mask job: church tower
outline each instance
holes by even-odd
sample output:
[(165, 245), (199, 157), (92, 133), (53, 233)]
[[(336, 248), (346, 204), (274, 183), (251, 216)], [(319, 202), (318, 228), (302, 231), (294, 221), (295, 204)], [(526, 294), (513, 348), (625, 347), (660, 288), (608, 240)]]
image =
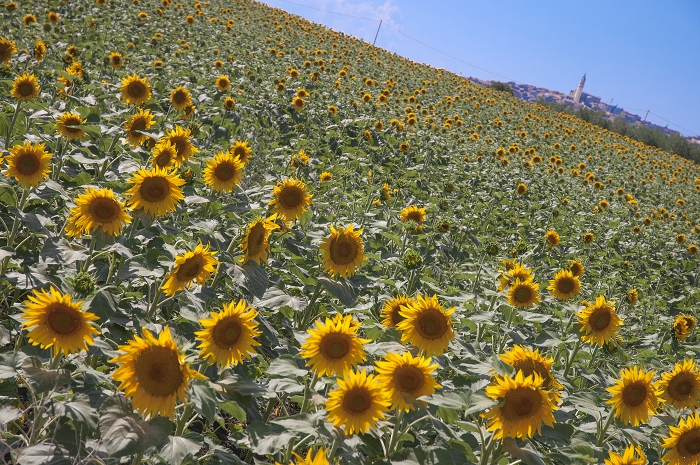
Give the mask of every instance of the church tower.
[(573, 98), (575, 104), (578, 104), (580, 100), (586, 80), (586, 73), (584, 73), (584, 74), (579, 83), (579, 84), (574, 93)]

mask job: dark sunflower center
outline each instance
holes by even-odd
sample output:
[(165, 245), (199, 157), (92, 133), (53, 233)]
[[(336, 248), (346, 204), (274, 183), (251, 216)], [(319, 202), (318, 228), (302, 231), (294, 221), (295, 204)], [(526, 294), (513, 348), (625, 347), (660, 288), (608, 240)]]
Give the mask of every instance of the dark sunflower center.
[(371, 406), (371, 394), (365, 387), (354, 387), (345, 394), (343, 401), (343, 406), (345, 410), (356, 414), (361, 414), (368, 410)]
[(120, 207), (118, 203), (111, 199), (107, 198), (96, 198), (89, 204), (89, 211), (92, 217), (93, 221), (100, 223), (108, 223), (113, 221), (117, 218), (120, 211)]
[(409, 365), (405, 365), (396, 368), (393, 374), (393, 381), (400, 391), (411, 393), (418, 391), (423, 386), (425, 381), (423, 373), (419, 368)]
[(179, 91), (173, 94), (173, 102), (177, 104), (184, 104), (187, 100), (187, 96), (183, 91)]
[(415, 211), (410, 213), (406, 216), (407, 220), (413, 221), (418, 223), (423, 221), (422, 216), (420, 212)]
[(330, 242), (330, 255), (333, 262), (339, 265), (345, 265), (354, 262), (358, 252), (358, 245), (352, 238), (342, 235)]
[(563, 278), (558, 281), (557, 286), (559, 292), (565, 294), (571, 293), (575, 288), (574, 280), (569, 278)]
[(187, 143), (188, 145), (187, 139), (186, 141), (184, 137), (174, 137), (170, 139), (170, 141), (175, 147), (178, 155), (183, 156), (187, 149)]
[[(130, 132), (139, 131), (145, 130), (147, 126), (147, 120), (144, 118), (137, 118), (132, 121)], [(137, 133), (131, 135), (139, 136), (141, 135)]]
[(156, 159), (156, 164), (161, 168), (169, 166), (174, 155), (175, 154), (171, 153), (169, 150), (165, 150), (161, 152), (160, 153)]
[(229, 316), (217, 323), (213, 331), (213, 339), (216, 346), (226, 349), (233, 347), (240, 339), (242, 332), (242, 327), (238, 318), (234, 316)]
[(254, 255), (258, 253), (262, 247), (264, 243), (265, 239), (265, 226), (261, 223), (257, 223), (250, 231), (248, 237), (248, 253)]
[(291, 186), (286, 188), (281, 192), (280, 196), (280, 200), (283, 205), (287, 208), (293, 208), (297, 207), (301, 203), (302, 199), (301, 191), (296, 187)]
[(21, 174), (26, 175), (33, 175), (38, 171), (40, 166), (40, 162), (37, 156), (33, 153), (25, 153), (20, 155), (15, 162), (16, 168)]
[(578, 276), (577, 277), (581, 275), (581, 269), (578, 265), (574, 265), (570, 267), (570, 270), (574, 276)]
[(177, 279), (182, 282), (188, 282), (194, 279), (198, 276), (200, 272), (203, 268), (203, 259), (199, 255), (195, 255), (184, 262), (179, 268), (176, 274)]
[(694, 328), (696, 324), (695, 319), (687, 317), (684, 319), (686, 324), (687, 330), (689, 332), (691, 332)]
[(63, 128), (69, 132), (74, 133), (81, 132), (82, 130), (78, 127), (81, 123), (80, 119), (74, 118), (67, 118), (63, 123)]
[(528, 358), (529, 359), (515, 361), (512, 366), (516, 371), (522, 371), (524, 376), (527, 377), (537, 373), (543, 380), (543, 388), (548, 389), (550, 388), (552, 380), (549, 371), (541, 362)]
[(121, 63), (121, 59), (118, 57), (114, 57), (111, 59), (111, 63), (114, 65), (120, 65)]
[(166, 347), (160, 347), (157, 346), (144, 349), (137, 355), (134, 364), (134, 368), (135, 376), (140, 386), (146, 393), (156, 397), (164, 397), (173, 395), (179, 390), (183, 383), (184, 379), (179, 360), (178, 355), (176, 350)]
[(130, 97), (135, 98), (139, 98), (143, 96), (146, 92), (146, 88), (142, 83), (138, 81), (134, 81), (129, 84), (127, 88), (127, 92)]
[(606, 329), (610, 325), (611, 319), (611, 312), (607, 307), (603, 307), (594, 311), (589, 318), (589, 322), (593, 330), (598, 331), (602, 331)]
[(622, 394), (623, 403), (628, 407), (636, 407), (642, 404), (646, 400), (647, 394), (647, 387), (645, 383), (637, 381), (630, 384), (623, 389)]
[(236, 173), (236, 170), (234, 165), (228, 162), (222, 162), (217, 165), (214, 170), (214, 176), (220, 181), (228, 181), (234, 178)]
[(170, 190), (170, 185), (167, 179), (163, 177), (151, 177), (144, 179), (139, 190), (140, 195), (145, 201), (154, 203), (162, 201), (168, 197)]
[(505, 401), (501, 408), (501, 411), (505, 418), (511, 420), (518, 420), (535, 414), (539, 411), (542, 404), (542, 396), (538, 391), (523, 387), (512, 389), (507, 392), (505, 396)]
[(392, 309), (391, 310), (391, 319), (394, 325), (395, 326), (405, 319), (404, 317), (400, 315), (401, 306), (399, 305), (394, 305)]
[(691, 457), (700, 453), (700, 428), (696, 427), (681, 434), (678, 440), (677, 446), (679, 455), (685, 459), (690, 458), (696, 459), (698, 457)]
[(667, 392), (672, 399), (677, 400), (683, 400), (688, 398), (693, 391), (695, 384), (695, 378), (691, 373), (683, 372), (673, 377), (668, 384)]
[(323, 338), (320, 345), (320, 353), (326, 358), (334, 360), (342, 359), (350, 350), (350, 342), (348, 334), (338, 333), (330, 333)]
[(521, 286), (516, 289), (514, 295), (516, 301), (522, 303), (528, 302), (532, 296), (532, 292), (530, 288), (526, 286)]
[(34, 87), (32, 83), (26, 82), (25, 83), (21, 83), (18, 88), (19, 94), (24, 97), (32, 95), (34, 91)]
[(82, 319), (79, 313), (74, 309), (61, 303), (56, 303), (49, 306), (48, 313), (47, 322), (52, 331), (61, 335), (65, 335), (72, 334), (80, 328)]
[(245, 160), (246, 157), (247, 159), (247, 153), (244, 147), (236, 147), (233, 152), (234, 156), (238, 156), (240, 160)]
[(445, 316), (439, 311), (435, 309), (428, 309), (421, 312), (417, 318), (416, 325), (416, 330), (423, 338), (432, 340), (441, 338), (447, 331), (447, 322)]

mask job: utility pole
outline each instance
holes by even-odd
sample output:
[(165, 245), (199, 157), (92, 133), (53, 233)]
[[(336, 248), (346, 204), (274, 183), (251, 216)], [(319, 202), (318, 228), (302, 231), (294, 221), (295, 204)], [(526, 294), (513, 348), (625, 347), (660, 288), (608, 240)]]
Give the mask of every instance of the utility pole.
[(651, 110), (647, 110), (646, 114), (644, 118), (643, 122), (646, 122), (647, 117), (650, 111)]
[(373, 42), (373, 46), (375, 45), (382, 23), (383, 20), (380, 20), (379, 26), (376, 33), (375, 38)]

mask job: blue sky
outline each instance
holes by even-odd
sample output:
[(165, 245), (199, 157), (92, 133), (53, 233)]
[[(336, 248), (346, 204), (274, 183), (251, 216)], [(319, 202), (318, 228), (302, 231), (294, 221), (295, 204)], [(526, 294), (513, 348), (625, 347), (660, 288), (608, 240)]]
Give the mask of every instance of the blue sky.
[[(372, 43), (380, 18), (383, 22), (376, 45), (416, 61), (477, 78), (525, 83), (565, 92), (575, 88), (584, 72), (588, 74), (585, 91), (642, 116), (650, 109), (649, 120), (663, 126), (668, 125), (686, 135), (700, 135), (700, 0), (661, 1), (657, 0), (533, 0), (529, 1), (501, 0), (344, 0), (285, 0), (266, 0), (268, 4), (363, 39)], [(367, 18), (361, 19), (320, 11), (319, 9)], [(455, 60), (421, 44), (417, 40), (462, 61)]]

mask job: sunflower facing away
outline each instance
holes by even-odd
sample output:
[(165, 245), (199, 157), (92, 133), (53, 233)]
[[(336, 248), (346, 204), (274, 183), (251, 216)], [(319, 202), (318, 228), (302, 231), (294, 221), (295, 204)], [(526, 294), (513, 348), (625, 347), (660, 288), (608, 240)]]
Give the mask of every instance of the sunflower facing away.
[(551, 427), (555, 422), (553, 411), (557, 409), (547, 392), (542, 388), (543, 380), (537, 373), (525, 377), (522, 371), (518, 371), (513, 379), (507, 374), (503, 377), (496, 377), (492, 383), (486, 388), (486, 395), (495, 400), (499, 401), (499, 405), (482, 414), (483, 418), (489, 419), (488, 431), (495, 431), (494, 437), (498, 439), (508, 437), (526, 439), (540, 433), (543, 423)]
[(600, 295), (596, 300), (595, 304), (589, 305), (576, 315), (579, 319), (581, 326), (580, 332), (586, 333), (580, 337), (585, 342), (602, 345), (608, 343), (619, 330), (619, 326), (623, 325), (622, 321), (615, 311), (614, 303), (610, 301), (606, 301), (604, 296)]
[(192, 103), (191, 96), (188, 90), (184, 86), (180, 86), (170, 92), (170, 101), (173, 107), (177, 110), (182, 110), (193, 104)]
[(330, 236), (324, 238), (320, 245), (323, 255), (323, 264), (324, 270), (332, 276), (348, 277), (353, 275), (360, 265), (366, 258), (364, 254), (364, 247), (361, 236), (363, 229), (353, 230), (354, 226), (351, 224), (344, 229), (341, 227), (336, 230), (334, 226), (330, 225)]
[(279, 217), (286, 221), (295, 221), (306, 211), (306, 207), (310, 205), (312, 195), (307, 192), (305, 183), (298, 179), (291, 178), (283, 181), (278, 181), (277, 185), (273, 188), (273, 198), (269, 204), (278, 213)]
[(554, 274), (554, 279), (549, 281), (550, 285), (546, 288), (551, 291), (553, 296), (562, 301), (568, 300), (580, 293), (581, 287), (579, 279), (569, 270), (560, 270)]
[(90, 325), (90, 322), (97, 321), (98, 317), (92, 313), (80, 310), (83, 302), (73, 302), (70, 295), (63, 294), (52, 286), (49, 291), (35, 289), (24, 303), (25, 307), (22, 317), (24, 321), (22, 328), (30, 330), (28, 334), (29, 342), (33, 345), (38, 345), (42, 348), (53, 348), (54, 355), (58, 355), (60, 351), (66, 356), (86, 349), (94, 343), (93, 335), (101, 334), (99, 330)]
[(408, 305), (412, 302), (412, 299), (404, 295), (400, 295), (386, 301), (382, 309), (382, 318), (383, 316), (382, 324), (386, 327), (395, 327), (404, 319), (400, 314), (401, 308)]
[(690, 359), (684, 359), (683, 363), (676, 363), (673, 371), (663, 374), (661, 380), (656, 383), (659, 390), (659, 396), (661, 400), (679, 410), (686, 408), (690, 408), (694, 410), (700, 406), (700, 374), (694, 360)]
[(318, 319), (315, 323), (316, 328), (306, 330), (309, 336), (301, 346), (300, 356), (309, 360), (305, 364), (318, 372), (319, 376), (334, 375), (342, 376), (365, 360), (366, 352), (363, 345), (371, 340), (359, 338), (357, 334), (360, 325), (349, 315), (336, 314), (333, 318), (326, 318), (324, 322)]
[(120, 234), (124, 226), (130, 223), (132, 218), (127, 212), (123, 203), (116, 199), (112, 190), (105, 188), (98, 190), (88, 186), (85, 192), (75, 199), (76, 206), (71, 209), (71, 213), (66, 226), (66, 233), (70, 236), (79, 236), (83, 234), (91, 234), (100, 229), (104, 234), (116, 236)]
[(670, 437), (663, 440), (662, 446), (670, 450), (661, 459), (665, 461), (668, 461), (669, 465), (698, 465), (700, 462), (700, 413), (695, 413), (685, 419), (681, 418), (678, 427), (669, 426), (670, 433)]
[(133, 175), (127, 184), (135, 184), (124, 193), (129, 196), (128, 203), (131, 208), (136, 209), (141, 208), (153, 218), (160, 216), (164, 216), (174, 211), (178, 203), (184, 199), (184, 195), (180, 187), (186, 182), (175, 173), (166, 171), (156, 166), (150, 170), (143, 168)]
[(157, 142), (153, 149), (153, 154), (151, 160), (154, 165), (162, 169), (168, 169), (178, 167), (180, 166), (180, 162), (178, 162), (177, 149), (169, 140), (162, 140)]
[(200, 331), (195, 332), (196, 338), (200, 343), (198, 347), (201, 351), (201, 357), (215, 363), (222, 369), (242, 363), (244, 358), (251, 359), (251, 353), (255, 353), (254, 347), (261, 344), (254, 339), (261, 334), (256, 329), (259, 323), (253, 319), (259, 314), (254, 308), (249, 306), (244, 299), (236, 303), (235, 301), (224, 305), (220, 312), (210, 312), (211, 318), (199, 320), (204, 329)]
[(0, 63), (10, 63), (11, 59), (13, 53), (17, 53), (16, 44), (15, 42), (4, 38), (0, 35)]
[(45, 144), (32, 144), (26, 140), (23, 145), (16, 145), (9, 148), (10, 156), (6, 158), (8, 166), (5, 176), (10, 177), (14, 177), (21, 186), (25, 187), (37, 187), (42, 180), (47, 177), (51, 170), (50, 160), (53, 155), (45, 151)]
[(421, 356), (415, 357), (408, 351), (400, 355), (392, 352), (386, 354), (383, 360), (376, 362), (377, 380), (391, 400), (391, 407), (398, 410), (409, 411), (414, 409), (417, 404), (425, 407), (426, 403), (415, 400), (422, 396), (433, 394), (436, 388), (442, 387), (435, 380), (431, 374), (438, 368), (437, 364), (431, 365), (431, 359)]
[(249, 162), (252, 157), (252, 150), (247, 141), (237, 141), (231, 145), (228, 151), (239, 158), (240, 162), (245, 166)]
[(26, 72), (22, 75), (17, 75), (13, 83), (11, 94), (12, 97), (19, 101), (25, 101), (30, 100), (39, 96), (39, 89), (40, 87), (34, 74), (30, 74)]
[(121, 86), (120, 90), (121, 94), (121, 99), (125, 101), (128, 104), (133, 104), (139, 106), (147, 102), (151, 97), (151, 87), (146, 78), (141, 78), (135, 73), (131, 76), (125, 77), (121, 82)]
[(604, 460), (605, 465), (646, 465), (647, 461), (646, 457), (641, 447), (642, 446), (629, 444), (622, 455), (615, 452), (609, 452), (608, 458)]
[(696, 321), (694, 317), (690, 316), (682, 315), (678, 315), (674, 321), (673, 326), (674, 337), (683, 343), (686, 340), (693, 330), (696, 325)]
[(520, 279), (516, 279), (514, 283), (512, 283), (508, 289), (507, 296), (509, 304), (519, 308), (524, 308), (531, 307), (539, 303), (539, 284), (530, 279), (522, 282)]
[(534, 350), (520, 345), (516, 345), (510, 350), (498, 356), (505, 362), (517, 371), (522, 371), (525, 377), (532, 375), (536, 373), (543, 379), (542, 388), (549, 391), (553, 402), (556, 404), (560, 403), (561, 397), (558, 391), (564, 388), (554, 377), (551, 372), (551, 367), (554, 359), (550, 357), (545, 357), (540, 354), (538, 349)]
[(234, 187), (238, 185), (243, 176), (243, 171), (244, 164), (240, 162), (238, 157), (229, 152), (219, 152), (214, 158), (206, 161), (206, 166), (203, 170), (203, 178), (206, 185), (210, 186), (212, 190), (219, 192), (231, 192)]
[(191, 132), (189, 128), (185, 129), (178, 125), (173, 129), (169, 130), (167, 135), (163, 139), (171, 143), (176, 148), (177, 156), (175, 163), (178, 166), (185, 162), (199, 151), (190, 141), (191, 137)]
[(454, 312), (454, 308), (444, 310), (439, 302), (436, 295), (430, 296), (426, 294), (425, 296), (417, 295), (415, 299), (406, 306), (401, 308), (399, 314), (405, 319), (398, 323), (397, 328), (402, 332), (401, 341), (405, 344), (410, 343), (427, 355), (442, 355), (448, 347), (450, 342), (454, 337), (454, 331), (452, 327), (450, 315)]
[(207, 278), (215, 271), (214, 266), (220, 263), (212, 256), (217, 252), (210, 252), (208, 244), (206, 247), (199, 243), (194, 251), (187, 252), (183, 255), (178, 255), (175, 260), (175, 267), (168, 275), (162, 287), (167, 295), (172, 296), (178, 291), (190, 286), (195, 282), (200, 285), (204, 284)]
[(82, 119), (80, 115), (76, 113), (66, 112), (58, 118), (55, 127), (59, 134), (69, 140), (84, 138), (87, 134), (79, 126), (87, 121)]
[(267, 263), (268, 252), (270, 245), (268, 241), (270, 234), (280, 226), (275, 223), (276, 217), (274, 214), (266, 219), (259, 218), (249, 225), (245, 237), (240, 246), (245, 255), (240, 260), (245, 263), (250, 260), (254, 261), (259, 264), (263, 263)]
[(620, 378), (615, 385), (605, 389), (614, 396), (606, 402), (611, 405), (615, 415), (625, 424), (631, 424), (635, 427), (648, 421), (651, 414), (655, 413), (658, 407), (659, 401), (656, 388), (652, 382), (654, 373), (635, 366), (634, 367), (621, 370)]
[(171, 335), (170, 329), (167, 325), (156, 338), (146, 327), (142, 329), (143, 338), (137, 335), (125, 345), (119, 346), (119, 350), (123, 353), (109, 362), (121, 364), (111, 375), (112, 379), (120, 382), (118, 390), (124, 390), (127, 397), (131, 398), (133, 407), (145, 419), (154, 417), (160, 414), (173, 420), (176, 402), (185, 400), (190, 379), (204, 379), (205, 377), (189, 367), (185, 360), (185, 356), (179, 353), (178, 348)]
[(338, 388), (330, 392), (326, 405), (326, 410), (328, 414), (328, 421), (332, 422), (336, 427), (343, 426), (346, 436), (355, 433), (366, 433), (375, 426), (377, 421), (385, 416), (390, 404), (390, 400), (387, 394), (378, 383), (374, 375), (368, 375), (365, 370), (359, 372), (349, 371), (343, 378), (338, 380)]
[(136, 148), (144, 142), (148, 136), (141, 131), (146, 131), (155, 124), (154, 115), (148, 110), (141, 109), (139, 112), (127, 119), (124, 126), (127, 133), (126, 141), (134, 148)]

